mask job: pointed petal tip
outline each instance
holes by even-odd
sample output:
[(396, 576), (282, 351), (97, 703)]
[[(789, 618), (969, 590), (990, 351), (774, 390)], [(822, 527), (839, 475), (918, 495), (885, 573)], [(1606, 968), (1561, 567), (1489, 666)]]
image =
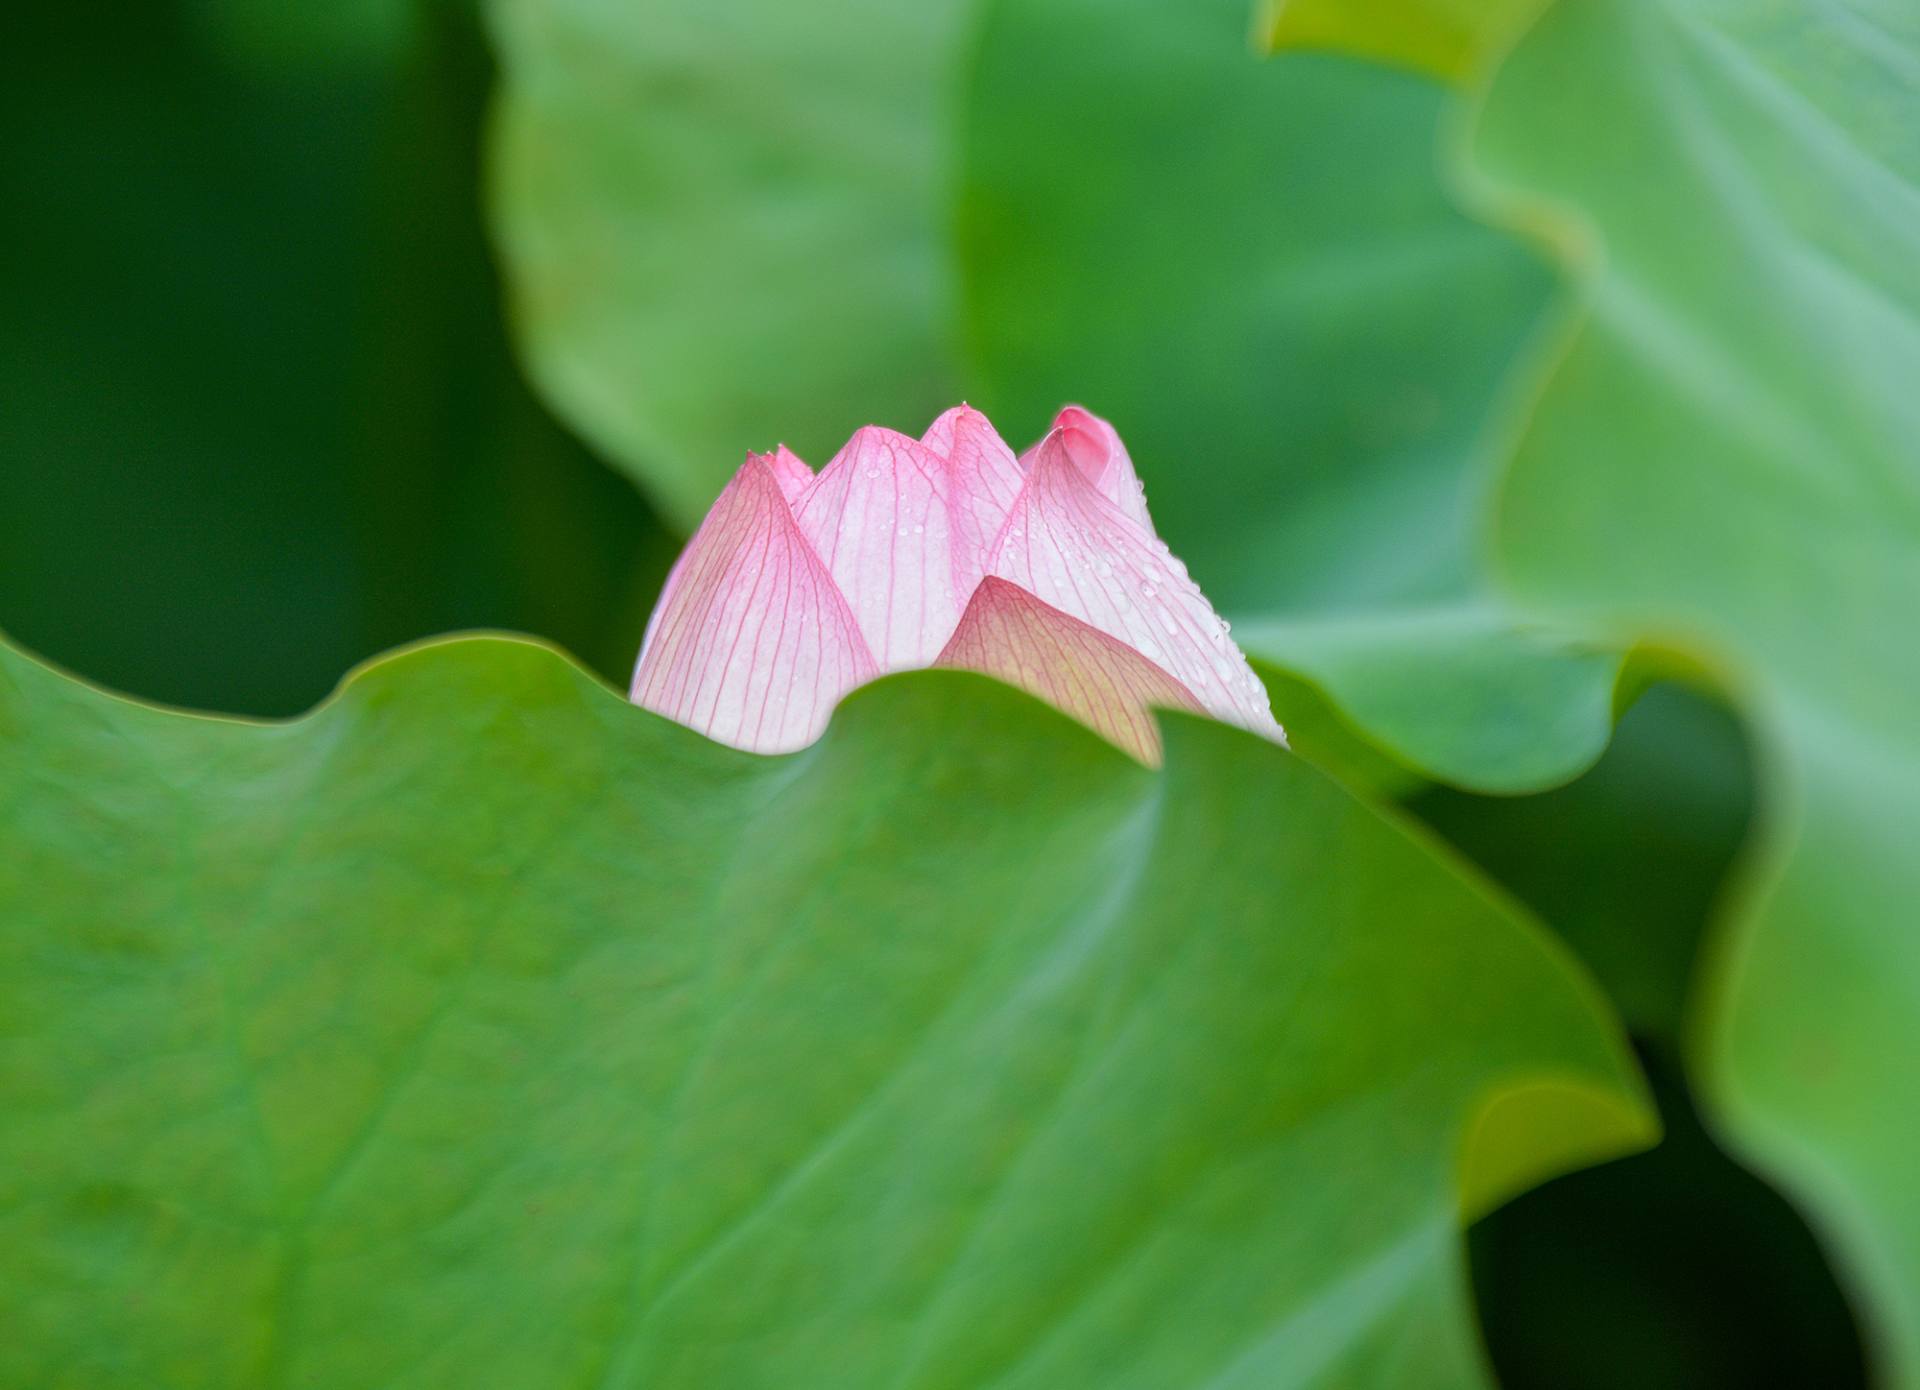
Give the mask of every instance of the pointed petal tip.
[(817, 739), (840, 695), (879, 672), (841, 593), (802, 535), (781, 480), (777, 455), (749, 455), (688, 543), (651, 618), (630, 691), (630, 700), (729, 745), (757, 752), (787, 752)]
[(778, 443), (772, 451), (762, 454), (749, 452), (747, 461), (763, 463), (776, 482), (786, 501), (791, 505), (814, 479), (813, 470), (783, 443)]

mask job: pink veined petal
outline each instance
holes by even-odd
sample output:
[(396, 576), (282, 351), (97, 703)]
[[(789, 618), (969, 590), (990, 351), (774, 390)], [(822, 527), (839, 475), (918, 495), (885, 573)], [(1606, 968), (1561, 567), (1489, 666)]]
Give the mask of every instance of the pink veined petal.
[(951, 634), (966, 596), (954, 589), (951, 553), (954, 543), (948, 508), (947, 464), (916, 440), (876, 425), (859, 429), (794, 505), (795, 520), (841, 591), (882, 670), (928, 665)]
[(949, 515), (954, 542), (951, 549), (955, 593), (970, 596), (985, 575), (987, 556), (1023, 486), (1024, 475), (1013, 454), (984, 414), (964, 404), (946, 411), (934, 421), (921, 440), (924, 445), (947, 462)]
[(984, 672), (1037, 696), (1074, 717), (1143, 762), (1157, 766), (1163, 758), (1162, 740), (1149, 708), (1159, 706), (1202, 712), (1202, 705), (1186, 687), (1133, 648), (1046, 603), (1007, 580), (990, 576), (981, 583), (936, 664)]
[(790, 505), (813, 483), (815, 475), (809, 466), (782, 443), (771, 454), (761, 455), (773, 473), (783, 495)]
[(1184, 567), (1151, 532), (1141, 530), (1095, 487), (1069, 453), (1064, 430), (1056, 429), (1035, 449), (1024, 489), (996, 545), (988, 571), (1020, 586), (1052, 606), (1127, 644), (1181, 683), (1215, 716), (1280, 740), (1285, 737), (1272, 716), (1267, 693)]
[(1142, 485), (1116, 430), (1105, 420), (1074, 404), (1061, 409), (1054, 419), (1054, 428), (1063, 432), (1063, 442), (1070, 457), (1099, 492), (1149, 535), (1156, 534), (1149, 514)]
[(841, 695), (880, 672), (843, 597), (795, 524), (769, 456), (749, 456), (709, 513), (679, 559), (649, 626), (632, 685), (632, 701), (734, 746), (762, 753), (802, 748), (820, 735)]

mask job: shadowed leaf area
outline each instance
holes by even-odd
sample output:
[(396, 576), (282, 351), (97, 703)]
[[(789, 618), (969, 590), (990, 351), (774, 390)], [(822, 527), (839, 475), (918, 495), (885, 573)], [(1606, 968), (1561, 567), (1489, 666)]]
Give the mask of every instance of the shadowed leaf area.
[(1557, 1179), (1482, 1220), (1471, 1239), (1477, 1302), (1491, 1355), (1505, 1390), (1679, 1390), (1695, 1386), (1814, 1385), (1838, 1389), (1867, 1383), (1859, 1332), (1827, 1259), (1799, 1212), (1727, 1157), (1703, 1128), (1679, 1070), (1685, 1011), (1702, 941), (1750, 829), (1753, 771), (1744, 733), (1726, 709), (1683, 687), (1657, 683), (1622, 716), (1609, 750), (1592, 771), (1568, 786), (1530, 797), (1496, 798), (1432, 789), (1410, 800), (1410, 808), (1512, 889), (1582, 955), (1637, 1036), (1666, 1127), (1661, 1144), (1645, 1153)]
[(398, 642), (462, 626), (520, 627), (551, 635), (607, 673), (628, 669), (672, 545), (637, 496), (562, 431), (522, 383), (510, 356), (479, 214), (480, 121), (492, 74), (470, 5), (419, 4), (410, 39), (380, 0), (300, 8), (243, 0), (154, 0), (100, 19), (93, 7), (42, 7), (10, 15), (0, 65), (0, 449), (0, 629), (89, 676), (154, 699), (225, 710), (286, 714), (311, 706), (352, 663)]

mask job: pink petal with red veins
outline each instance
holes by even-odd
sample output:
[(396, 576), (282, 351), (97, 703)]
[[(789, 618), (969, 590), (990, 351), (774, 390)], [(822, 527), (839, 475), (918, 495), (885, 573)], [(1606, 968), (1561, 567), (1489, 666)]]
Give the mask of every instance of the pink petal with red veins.
[(1146, 533), (1155, 534), (1141, 483), (1117, 432), (1108, 422), (1079, 406), (1069, 405), (1056, 414), (1053, 428), (1063, 432), (1063, 444), (1070, 458), (1097, 490)]
[(771, 454), (758, 456), (764, 459), (775, 476), (784, 497), (790, 505), (814, 482), (815, 476), (811, 468), (783, 444), (779, 444)]
[(954, 630), (967, 600), (985, 572), (986, 555), (1020, 489), (1021, 479), (1011, 454), (979, 413), (963, 407), (942, 416), (928, 433), (936, 448), (875, 425), (860, 429), (794, 504), (795, 520), (841, 588), (877, 661), (886, 671), (930, 665)]
[(917, 441), (881, 427), (868, 426), (858, 430), (794, 505), (795, 520), (845, 597), (872, 652), (883, 670), (927, 665), (955, 627), (967, 594), (955, 590), (946, 462)]
[(1024, 475), (1014, 456), (983, 413), (963, 404), (944, 412), (928, 429), (921, 443), (947, 461), (955, 592), (969, 596), (985, 575), (987, 557), (1024, 484)]
[(1271, 713), (1266, 691), (1183, 566), (1150, 531), (1143, 531), (1097, 489), (1069, 452), (1065, 430), (1055, 430), (1034, 450), (1025, 488), (990, 559), (989, 571), (1024, 588), (1048, 604), (1127, 644), (1181, 683), (1215, 716), (1272, 737), (1284, 738)]
[(1056, 706), (1148, 765), (1159, 765), (1163, 750), (1159, 730), (1148, 710), (1156, 706), (1202, 712), (1202, 705), (1186, 687), (1130, 646), (1047, 604), (1010, 581), (990, 576), (981, 583), (936, 664), (982, 672), (994, 676)]
[(650, 623), (632, 686), (632, 701), (734, 746), (762, 753), (802, 748), (820, 735), (841, 695), (880, 672), (832, 578), (797, 528), (770, 458), (750, 455), (682, 553)]

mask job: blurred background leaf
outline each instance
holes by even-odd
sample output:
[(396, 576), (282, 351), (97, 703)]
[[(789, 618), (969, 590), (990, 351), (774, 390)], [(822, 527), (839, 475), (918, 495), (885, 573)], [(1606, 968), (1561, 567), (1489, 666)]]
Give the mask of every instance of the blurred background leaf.
[[(969, 397), (1021, 444), (1076, 397), (1118, 422), (1147, 484), (1157, 524), (1219, 606), (1242, 620), (1242, 644), (1280, 669), (1282, 695), (1304, 695), (1299, 749), (1350, 774), (1396, 769), (1504, 791), (1564, 781), (1605, 745), (1619, 657), (1571, 634), (1515, 622), (1484, 582), (1479, 561), (1488, 484), (1480, 442), (1496, 390), (1540, 323), (1553, 282), (1528, 251), (1459, 213), (1441, 191), (1432, 152), (1445, 94), (1427, 79), (1332, 57), (1261, 58), (1248, 46), (1244, 0), (1166, 6), (1147, 0), (984, 0), (919, 7), (662, 4), (611, 8), (584, 0), (500, 0), (491, 9), (507, 68), (495, 153), (497, 220), (529, 363), (556, 406), (690, 526), (748, 450), (784, 439), (818, 464), (869, 419), (917, 432), (945, 401)], [(1322, 750), (1316, 690), (1332, 700), (1351, 735)]]
[(265, 714), (307, 707), (355, 661), (409, 637), (472, 625), (530, 628), (556, 636), (611, 674), (627, 665), (673, 544), (642, 504), (553, 424), (520, 381), (507, 349), (477, 204), (479, 119), (491, 68), (467, 6), (430, 4), (413, 13), (404, 53), (355, 47), (283, 66), (255, 47), (236, 54), (198, 6), (162, 3), (117, 9), (111, 24), (82, 7), (41, 7), (12, 16), (0, 66), (0, 288), (0, 628), (47, 655), (121, 689), (176, 703)]
[(1256, 0), (1255, 39), (1269, 49), (1322, 49), (1359, 55), (1454, 81), (1465, 81), (1498, 52), (1524, 24), (1552, 0)]
[(487, 8), (506, 73), (493, 145), (495, 223), (512, 280), (515, 317), (531, 374), (566, 418), (634, 477), (684, 532), (692, 530), (746, 453), (785, 441), (817, 468), (861, 425), (875, 420), (916, 434), (955, 398), (952, 260), (946, 237), (948, 172), (957, 156), (956, 85), (977, 0), (839, 0), (831, 5), (693, 0), (611, 6), (588, 0), (494, 0)]
[(1666, 1128), (1661, 1144), (1646, 1153), (1562, 1177), (1483, 1219), (1473, 1230), (1475, 1282), (1488, 1349), (1505, 1390), (1613, 1390), (1617, 1387), (1816, 1385), (1838, 1390), (1867, 1384), (1859, 1333), (1842, 1291), (1802, 1219), (1778, 1194), (1729, 1159), (1705, 1129), (1682, 1073), (1688, 997), (1697, 987), (1701, 943), (1751, 831), (1754, 769), (1745, 733), (1725, 707), (1689, 686), (1655, 683), (1621, 718), (1611, 745), (1591, 772), (1569, 785), (1527, 797), (1491, 797), (1434, 787), (1411, 799), (1408, 807), (1516, 893), (1571, 945), (1594, 973), (1636, 1037)]
[[(971, 89), (961, 210), (967, 341), (989, 412), (1020, 439), (1039, 433), (1060, 401), (1077, 398), (1118, 421), (1148, 488), (1156, 523), (1253, 654), (1315, 684), (1377, 749), (1418, 772), (1473, 786), (1512, 791), (1560, 782), (1596, 758), (1608, 736), (1618, 656), (1564, 634), (1520, 628), (1484, 581), (1481, 557), (1489, 478), (1480, 443), (1496, 392), (1541, 320), (1553, 282), (1525, 249), (1458, 212), (1440, 187), (1433, 148), (1446, 97), (1432, 82), (1376, 66), (1310, 54), (1264, 60), (1247, 46), (1242, 0), (1006, 0), (989, 6)], [(1296, 746), (1316, 757), (1311, 730)]]
[(1489, 196), (1584, 255), (1585, 306), (1530, 417), (1502, 492), (1499, 546), (1512, 585), (1548, 614), (1694, 647), (1739, 695), (1761, 747), (1761, 842), (1715, 955), (1696, 1023), (1701, 1084), (1712, 1115), (1748, 1156), (1807, 1205), (1860, 1293), (1886, 1384), (1920, 1385), (1920, 1137), (1911, 1121), (1920, 1026), (1920, 856), (1914, 852), (1920, 819), (1920, 646), (1907, 639), (1920, 608), (1920, 155), (1920, 11), (1871, 1), (1803, 8), (1758, 1), (1581, 0), (1554, 6), (1502, 63), (1481, 103), (1471, 150)]
[[(1920, 662), (1906, 632), (1920, 598), (1920, 206), (1920, 15), (1906, 4), (1780, 5), (1754, 0), (1561, 0), (1523, 34), (1480, 91), (1466, 174), (1491, 215), (1540, 234), (1585, 275), (1582, 299), (1528, 414), (1503, 491), (1498, 543), (1510, 583), (1545, 617), (1690, 649), (1739, 694), (1762, 746), (1763, 850), (1753, 855), (1689, 1020), (1710, 1113), (1750, 1158), (1814, 1211), (1865, 1311), (1886, 1383), (1920, 1385), (1920, 1147), (1911, 1124), (1911, 1058), (1920, 1040), (1920, 948), (1912, 930), (1919, 891), (1920, 757), (1912, 714)], [(1442, 4), (1365, 6), (1417, 47)], [(1375, 52), (1382, 40), (1342, 20), (1349, 45)]]

